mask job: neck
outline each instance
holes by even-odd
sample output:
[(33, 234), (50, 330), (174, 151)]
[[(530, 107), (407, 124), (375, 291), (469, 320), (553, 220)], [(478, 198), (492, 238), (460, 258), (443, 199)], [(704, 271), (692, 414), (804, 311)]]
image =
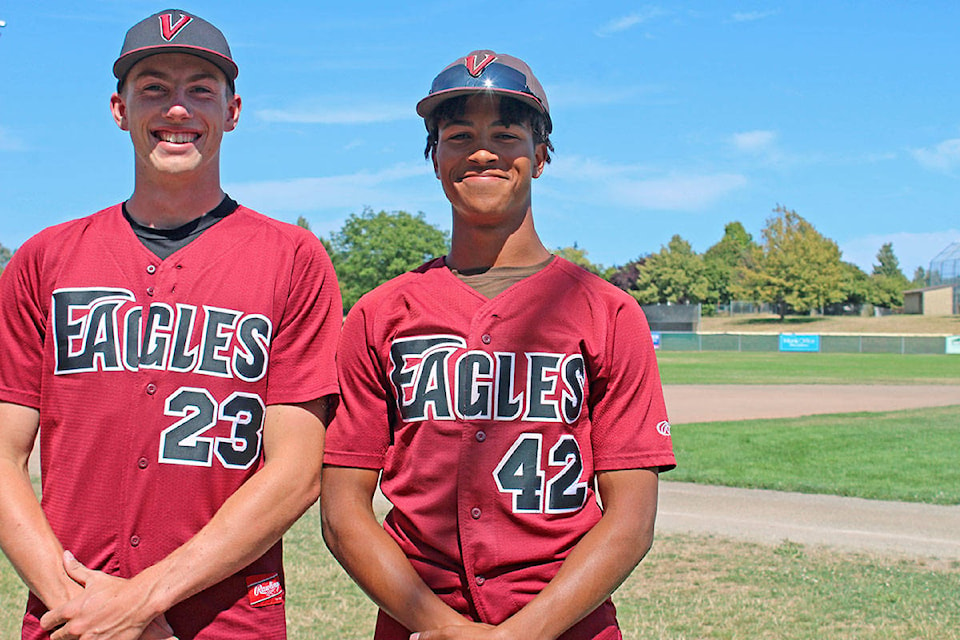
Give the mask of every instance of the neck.
[(212, 210), (220, 203), (225, 195), (219, 184), (219, 178), (198, 181), (195, 176), (164, 176), (163, 180), (158, 182), (138, 175), (134, 192), (126, 204), (127, 211), (136, 222), (144, 226), (162, 229), (176, 228), (200, 217)]
[(447, 266), (461, 271), (497, 267), (520, 267), (536, 265), (549, 258), (550, 253), (543, 245), (534, 227), (532, 215), (529, 211), (520, 226), (514, 229), (489, 228), (463, 224), (458, 224), (458, 216), (454, 216), (451, 250), (446, 259)]

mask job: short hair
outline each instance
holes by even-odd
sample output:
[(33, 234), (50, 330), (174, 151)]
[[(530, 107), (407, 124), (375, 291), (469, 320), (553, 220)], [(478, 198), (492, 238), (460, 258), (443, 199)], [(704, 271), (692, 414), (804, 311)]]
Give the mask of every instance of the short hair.
[[(534, 144), (545, 144), (547, 148), (545, 160), (548, 164), (551, 160), (550, 153), (554, 148), (549, 138), (546, 116), (526, 103), (508, 96), (500, 96), (499, 109), (500, 120), (507, 125), (519, 124), (524, 123), (529, 125), (533, 134)], [(439, 141), (439, 131), (440, 125), (443, 121), (456, 119), (465, 113), (467, 100), (474, 95), (486, 95), (479, 93), (454, 97), (440, 103), (425, 119), (425, 124), (428, 132), (424, 156), (428, 159), (435, 150)], [(495, 95), (491, 93), (491, 98)]]

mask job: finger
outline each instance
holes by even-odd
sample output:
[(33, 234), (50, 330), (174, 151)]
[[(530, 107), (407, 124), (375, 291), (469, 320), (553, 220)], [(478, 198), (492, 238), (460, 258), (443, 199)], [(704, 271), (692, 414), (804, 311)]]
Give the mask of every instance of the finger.
[(58, 609), (44, 613), (40, 620), (40, 624), (43, 630), (52, 634), (67, 622), (67, 618), (60, 613)]
[(70, 551), (65, 550), (63, 556), (64, 567), (68, 576), (82, 586), (86, 586), (86, 583), (92, 571), (79, 562)]

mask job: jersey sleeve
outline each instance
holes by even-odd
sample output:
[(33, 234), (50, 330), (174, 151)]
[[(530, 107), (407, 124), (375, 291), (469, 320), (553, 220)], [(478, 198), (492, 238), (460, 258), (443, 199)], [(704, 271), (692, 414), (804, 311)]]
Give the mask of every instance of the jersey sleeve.
[(337, 367), (340, 384), (340, 402), (326, 436), (324, 463), (332, 465), (374, 469), (381, 469), (391, 442), (390, 419), (391, 412), (383, 368), (377, 353), (377, 340), (372, 334), (371, 321), (362, 301), (348, 315), (341, 334), (337, 357)]
[(660, 378), (648, 324), (639, 305), (630, 301), (622, 304), (617, 308), (607, 335), (603, 367), (599, 367), (597, 379), (591, 382), (590, 399), (593, 425), (591, 437), (595, 467), (597, 471), (620, 469), (657, 467), (664, 472), (676, 466)]
[(35, 241), (28, 241), (14, 255), (0, 276), (0, 381), (0, 400), (39, 409), (43, 350), (46, 328), (46, 317), (41, 291), (42, 286), (41, 273), (42, 258)]
[(284, 309), (271, 346), (270, 357), (270, 381), (267, 404), (304, 402), (337, 393), (335, 362), (336, 344), (342, 322), (341, 294), (331, 262), (319, 240), (311, 234), (301, 238), (293, 258), (288, 290), (275, 292), (284, 300)]

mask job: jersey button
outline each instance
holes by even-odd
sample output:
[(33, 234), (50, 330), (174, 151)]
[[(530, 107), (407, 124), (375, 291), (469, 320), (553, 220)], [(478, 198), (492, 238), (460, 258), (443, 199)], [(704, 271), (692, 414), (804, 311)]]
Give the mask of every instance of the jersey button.
[(155, 394), (157, 390), (157, 386), (153, 383), (148, 383), (145, 389), (147, 394), (151, 395)]
[(484, 334), (481, 336), (481, 340), (484, 344), (488, 345), (490, 344), (492, 339), (490, 335), (488, 334)]
[(147, 287), (146, 291), (149, 297), (150, 296), (154, 296), (155, 289), (153, 288), (155, 287), (149, 286), (151, 287)]
[(472, 508), (470, 513), (472, 518), (476, 520), (480, 518), (482, 514), (481, 508), (477, 507), (473, 507), (475, 508)]
[(146, 457), (142, 457), (138, 460), (137, 464), (140, 469), (146, 469), (149, 463), (147, 458)]
[(151, 275), (155, 273), (157, 269), (155, 265), (151, 264), (149, 264), (146, 268), (147, 273)]
[(478, 586), (482, 586), (485, 582), (485, 577), (480, 575), (479, 575), (475, 577), (475, 581)]
[(475, 435), (476, 440), (479, 442), (484, 442), (486, 438), (486, 435), (484, 431), (478, 431)]
[(139, 545), (141, 541), (140, 537), (138, 535), (135, 535), (131, 536), (130, 541), (131, 546), (135, 547), (139, 546)]

